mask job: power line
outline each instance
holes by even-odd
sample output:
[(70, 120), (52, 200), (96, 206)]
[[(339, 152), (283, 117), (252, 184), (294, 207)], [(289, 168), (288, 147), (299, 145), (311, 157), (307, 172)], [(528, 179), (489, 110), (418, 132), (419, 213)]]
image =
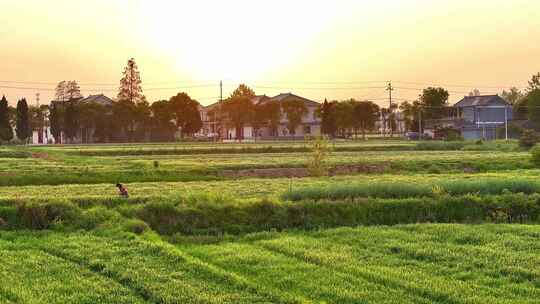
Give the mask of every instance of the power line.
[(414, 82), (406, 81), (394, 81), (395, 83), (408, 84), (422, 85), (429, 86), (439, 86), (448, 87), (467, 88), (488, 89), (508, 89), (514, 87), (518, 88), (519, 89), (525, 89), (528, 87), (520, 87), (512, 85), (507, 86), (507, 85), (500, 86), (469, 84), (448, 84), (435, 82), (433, 83)]

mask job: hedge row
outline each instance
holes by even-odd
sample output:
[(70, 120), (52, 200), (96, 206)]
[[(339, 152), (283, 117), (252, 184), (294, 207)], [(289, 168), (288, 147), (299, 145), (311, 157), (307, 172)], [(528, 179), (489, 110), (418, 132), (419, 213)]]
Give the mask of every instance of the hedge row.
[(503, 194), (504, 192), (532, 194), (540, 191), (540, 182), (526, 179), (477, 178), (473, 180), (466, 180), (444, 181), (432, 183), (405, 183), (401, 181), (372, 183), (335, 185), (323, 187), (319, 186), (314, 186), (291, 189), (282, 195), (283, 200), (299, 201), (308, 199), (311, 200), (320, 200), (324, 199), (333, 200), (340, 200), (352, 198), (372, 197), (381, 198), (400, 198), (423, 197), (436, 197), (443, 194), (458, 195), (463, 195), (471, 193), (476, 193), (484, 195), (489, 195)]
[[(207, 154), (239, 154), (262, 153), (284, 153), (309, 152), (310, 148), (306, 146), (290, 146), (276, 147), (272, 146), (260, 147), (242, 147), (238, 148), (232, 147), (220, 147), (216, 146), (215, 148), (189, 148), (191, 147), (168, 149), (126, 149), (92, 150), (81, 150), (74, 152), (67, 152), (70, 154), (74, 154), (82, 156), (136, 156), (159, 155), (184, 155)], [(414, 150), (414, 146), (399, 145), (363, 146), (336, 146), (333, 150), (337, 152), (351, 152), (374, 151), (399, 151)]]
[(202, 201), (189, 203), (167, 199), (156, 199), (145, 202), (141, 201), (95, 202), (86, 203), (63, 200), (17, 202), (13, 204), (0, 203), (0, 216), (6, 223), (4, 227), (11, 228), (48, 229), (58, 227), (90, 230), (103, 225), (114, 228), (121, 225), (128, 225), (133, 232), (144, 231), (147, 225), (159, 233), (165, 235), (182, 234), (191, 235), (228, 233), (233, 234), (261, 231), (291, 229), (310, 229), (365, 225), (391, 225), (429, 222), (434, 223), (477, 223), (486, 222), (527, 223), (540, 221), (540, 194), (527, 195), (522, 193), (506, 193), (499, 195), (488, 195), (482, 196), (470, 194), (462, 196), (443, 195), (436, 198), (425, 197), (402, 199), (355, 199), (336, 201), (321, 200), (317, 201), (284, 202), (267, 200), (248, 202), (222, 202)]

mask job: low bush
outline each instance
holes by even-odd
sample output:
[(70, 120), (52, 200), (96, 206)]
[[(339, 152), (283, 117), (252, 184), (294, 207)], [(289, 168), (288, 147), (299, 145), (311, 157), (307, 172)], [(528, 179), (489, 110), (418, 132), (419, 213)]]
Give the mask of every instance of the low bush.
[(540, 144), (536, 144), (531, 150), (530, 152), (531, 154), (531, 159), (532, 163), (536, 165), (538, 167), (540, 167)]
[(119, 222), (121, 218), (120, 214), (116, 211), (103, 206), (96, 206), (84, 211), (81, 217), (77, 220), (75, 225), (79, 228), (87, 230), (91, 230), (97, 228), (105, 223), (109, 223), (113, 224)]
[(121, 226), (123, 226), (123, 230), (129, 232), (137, 234), (141, 234), (150, 229), (148, 225), (148, 224), (141, 220), (135, 219), (129, 219)]
[(17, 215), (22, 225), (27, 228), (34, 229), (47, 229), (56, 224), (73, 224), (82, 218), (82, 210), (72, 203), (65, 200), (53, 200), (51, 201), (27, 202), (19, 203), (17, 207)]
[(540, 140), (538, 135), (534, 130), (526, 129), (522, 131), (519, 141), (519, 145), (524, 148), (528, 149), (531, 148), (535, 145), (540, 141)]

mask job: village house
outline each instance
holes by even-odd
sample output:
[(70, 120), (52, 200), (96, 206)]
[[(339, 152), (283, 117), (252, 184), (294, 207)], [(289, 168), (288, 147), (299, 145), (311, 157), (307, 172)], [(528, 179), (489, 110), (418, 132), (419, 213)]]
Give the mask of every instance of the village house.
[(316, 136), (321, 134), (321, 119), (317, 117), (316, 112), (320, 104), (309, 99), (290, 93), (283, 93), (273, 97), (269, 97), (265, 95), (257, 95), (250, 100), (254, 104), (261, 104), (275, 102), (281, 105), (288, 100), (301, 100), (307, 108), (307, 112), (302, 119), (302, 123), (294, 130), (289, 130), (287, 126), (288, 122), (286, 113), (281, 110), (281, 118), (277, 130), (273, 130), (268, 126), (264, 126), (256, 130), (250, 125), (246, 125), (237, 135), (237, 130), (223, 121), (219, 120), (221, 108), (223, 101), (217, 102), (208, 106), (200, 108), (201, 118), (203, 125), (202, 130), (196, 135), (211, 138), (218, 138), (226, 140), (236, 140), (240, 139), (244, 140), (265, 139), (279, 138), (282, 139), (294, 139), (301, 138), (312, 135)]
[(502, 137), (497, 135), (497, 130), (504, 129), (513, 118), (512, 111), (512, 107), (504, 99), (497, 95), (485, 95), (481, 96), (466, 96), (461, 100), (453, 105), (454, 112), (454, 116), (441, 119), (425, 121), (424, 132), (432, 136), (437, 128), (451, 128), (459, 131), (462, 137), (467, 140), (472, 140), (481, 139), (492, 140)]

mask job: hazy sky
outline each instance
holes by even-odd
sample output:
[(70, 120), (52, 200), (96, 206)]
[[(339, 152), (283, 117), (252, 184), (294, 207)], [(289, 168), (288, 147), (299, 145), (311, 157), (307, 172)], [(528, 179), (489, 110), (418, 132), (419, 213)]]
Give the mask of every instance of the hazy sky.
[(253, 87), (257, 93), (270, 95), (290, 91), (315, 100), (355, 98), (359, 99), (370, 98), (386, 104), (385, 81), (392, 80), (395, 87), (394, 96), (398, 99), (414, 99), (427, 84), (441, 84), (451, 91), (451, 100), (455, 101), (476, 87), (483, 93), (496, 93), (509, 86), (525, 87), (532, 74), (540, 71), (540, 0), (508, 0), (388, 1), (336, 0), (332, 1), (292, 0), (169, 1), (165, 0), (0, 0), (0, 94), (5, 94), (12, 105), (23, 96), (34, 103), (36, 92), (40, 93), (44, 104), (51, 100), (56, 81), (78, 79), (84, 95), (100, 93), (115, 97), (122, 69), (130, 57), (134, 57), (140, 68), (145, 93), (150, 101), (167, 98), (184, 90), (204, 104), (212, 103), (219, 94), (219, 80), (223, 79), (225, 97), (241, 81)]

